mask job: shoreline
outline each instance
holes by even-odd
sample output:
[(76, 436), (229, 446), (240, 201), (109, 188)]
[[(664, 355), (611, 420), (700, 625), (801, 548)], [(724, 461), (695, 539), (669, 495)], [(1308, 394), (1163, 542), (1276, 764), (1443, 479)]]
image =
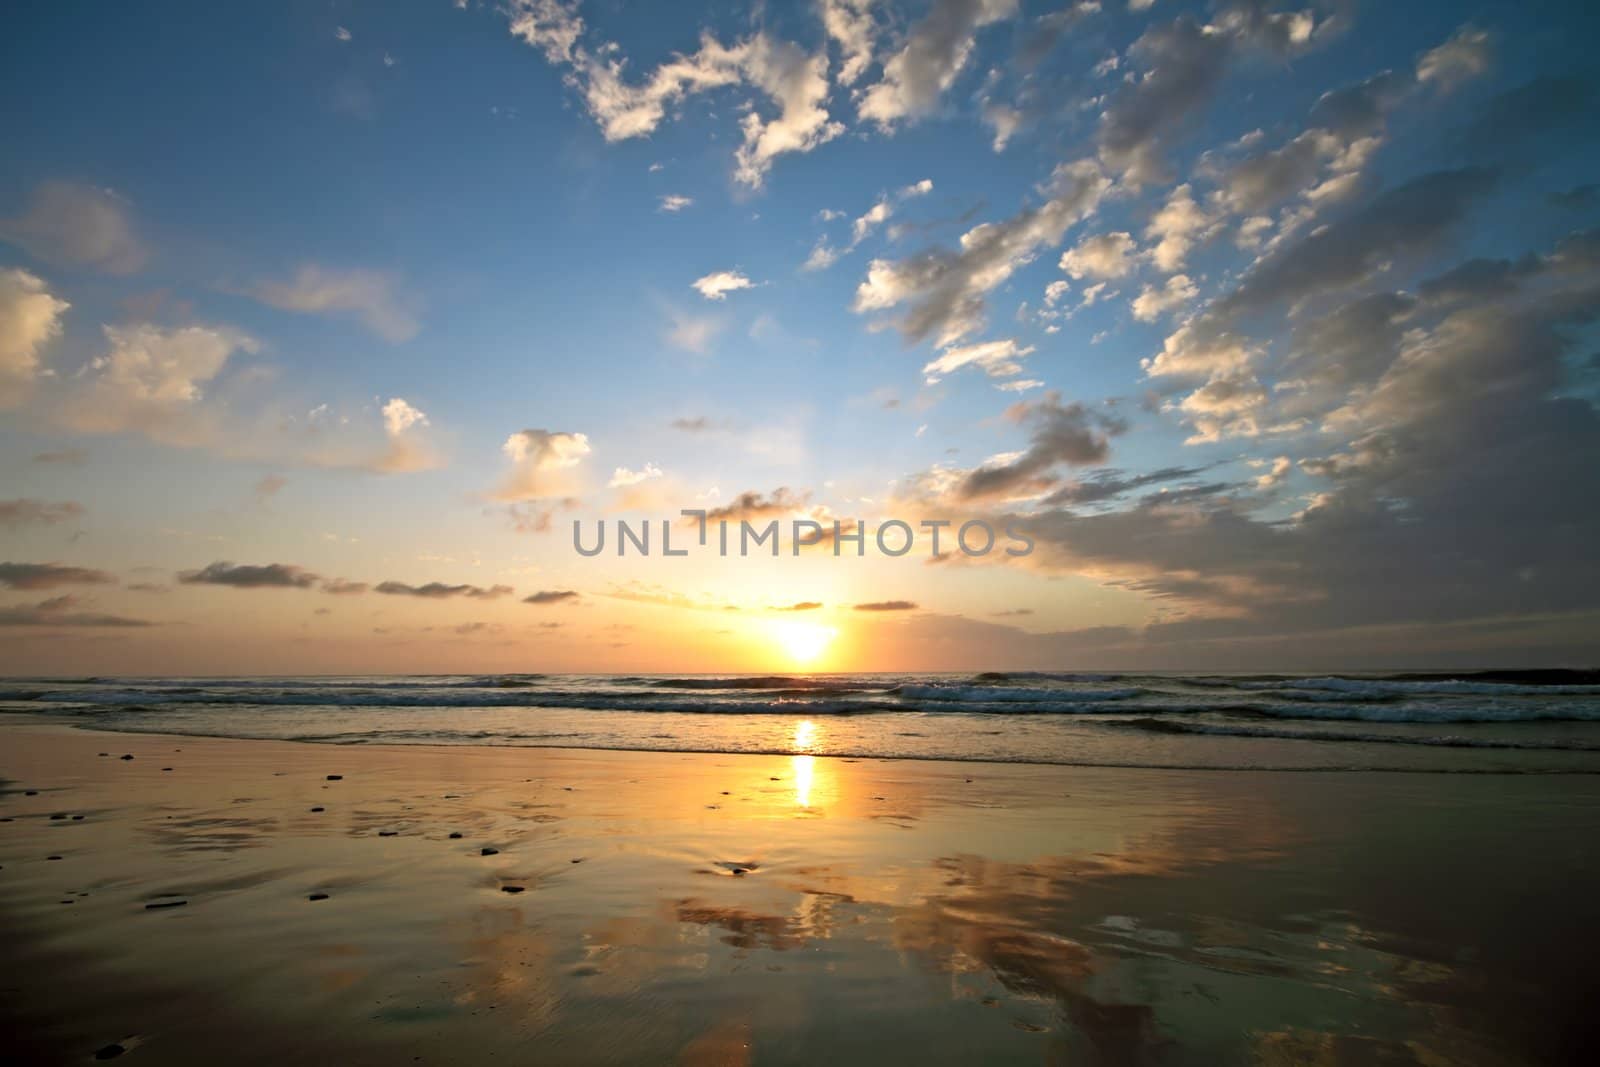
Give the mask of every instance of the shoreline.
[(474, 746), (347, 746), (7, 726), (0, 761), (0, 960), (9, 978), (0, 1014), (27, 1063), (78, 1063), (112, 1042), (167, 1063), (269, 1062), (316, 1053), (354, 1064), (521, 1057), (532, 1040), (552, 1062), (878, 1062), (890, 1047), (936, 1062), (1155, 1062), (1176, 1050), (1194, 1061), (1229, 1063), (1333, 1049), (1353, 1058), (1567, 1060), (1597, 1035), (1580, 982), (1600, 921), (1600, 863), (1584, 843), (1600, 808), (1592, 777), (1232, 773), (907, 760)]
[[(1583, 777), (1600, 776), (1600, 763), (1593, 767), (1453, 768), (1363, 766), (1269, 766), (1032, 760), (909, 754), (886, 755), (850, 752), (805, 752), (781, 748), (740, 750), (680, 748), (651, 748), (571, 744), (559, 745), (464, 742), (375, 742), (241, 736), (233, 734), (182, 733), (127, 730), (80, 723), (48, 722), (26, 713), (0, 712), (0, 731), (16, 728), (62, 729), (87, 733), (140, 738), (201, 739), (288, 744), (345, 749), (529, 750), (580, 753), (625, 753), (698, 756), (803, 757), (826, 760), (904, 762), (958, 765), (1096, 769), (1138, 771), (1292, 774), (1360, 774)], [(1591, 753), (1597, 750), (1585, 748), (1519, 748), (1515, 745), (1497, 746), (1418, 744), (1409, 747), (1469, 751), (1522, 751)], [(1302, 743), (1344, 745), (1389, 744), (1394, 742), (1318, 737)]]

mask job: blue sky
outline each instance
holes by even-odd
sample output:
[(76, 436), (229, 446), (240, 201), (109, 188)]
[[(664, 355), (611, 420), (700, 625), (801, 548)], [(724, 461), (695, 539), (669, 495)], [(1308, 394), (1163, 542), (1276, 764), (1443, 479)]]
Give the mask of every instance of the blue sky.
[[(762, 6), (421, 0), (405, 3), (25, 5), (0, 48), (10, 147), (0, 165), (0, 308), (9, 371), (0, 420), (8, 560), (103, 572), (107, 582), (12, 585), (17, 645), (5, 668), (226, 659), (227, 668), (509, 664), (632, 667), (685, 655), (704, 668), (761, 660), (763, 621), (676, 648), (668, 593), (759, 615), (786, 601), (824, 601), (839, 666), (1097, 662), (1260, 664), (1475, 657), (1564, 660), (1593, 632), (1597, 587), (1587, 508), (1543, 507), (1511, 460), (1552, 473), (1593, 453), (1591, 286), (1570, 250), (1598, 217), (1595, 91), (1584, 52), (1597, 16), (1580, 4), (1305, 4), (839, 0)], [(743, 493), (761, 515), (1047, 517), (1048, 549), (1024, 566), (930, 566), (921, 560), (742, 571), (718, 562), (582, 565), (565, 533), (572, 517), (672, 516), (680, 506), (733, 507)], [(217, 559), (357, 580), (515, 587), (493, 603), (397, 604), (382, 596), (339, 597), (339, 615), (282, 588), (185, 580)], [(579, 592), (559, 644), (519, 603), (540, 588)], [(1461, 454), (1462, 427), (1504, 422), (1479, 462)], [(851, 605), (892, 599), (917, 607), (868, 621)], [(1508, 499), (1522, 519), (1496, 535), (1484, 518)], [(1468, 350), (1503, 327), (1519, 329), (1493, 357)], [(1435, 282), (1476, 259), (1475, 290)], [(192, 637), (209, 619), (224, 627), (215, 648)], [(1371, 565), (1390, 555), (1414, 588)], [(441, 645), (428, 634), (479, 623)]]

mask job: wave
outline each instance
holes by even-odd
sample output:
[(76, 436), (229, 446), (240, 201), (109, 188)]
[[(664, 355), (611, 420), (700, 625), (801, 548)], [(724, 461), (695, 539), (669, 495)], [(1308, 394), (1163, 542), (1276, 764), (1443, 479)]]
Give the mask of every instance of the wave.
[(888, 691), (893, 694), (911, 700), (946, 701), (979, 704), (1012, 702), (1033, 704), (1123, 700), (1140, 695), (1144, 690), (1137, 688), (1127, 688), (1092, 690), (1074, 690), (962, 685), (900, 685)]
[(1567, 739), (1536, 741), (1451, 735), (1442, 736), (1394, 733), (1354, 732), (1300, 728), (1291, 729), (1235, 724), (1200, 723), (1179, 720), (1143, 717), (1134, 719), (1107, 722), (1109, 728), (1142, 730), (1150, 733), (1292, 740), (1412, 745), (1435, 747), (1521, 750), (1526, 751), (1600, 751), (1600, 743)]

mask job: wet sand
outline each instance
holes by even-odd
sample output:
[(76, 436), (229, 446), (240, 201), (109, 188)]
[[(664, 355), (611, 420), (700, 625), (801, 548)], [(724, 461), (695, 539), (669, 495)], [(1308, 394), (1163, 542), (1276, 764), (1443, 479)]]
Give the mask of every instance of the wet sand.
[(1600, 933), (1600, 781), (1590, 776), (1201, 772), (538, 749), (340, 746), (104, 733), (5, 723), (0, 739), (0, 1059), (14, 1063), (85, 1063), (100, 1054), (133, 1063), (276, 1063), (300, 1054), (335, 1063), (860, 1063), (1575, 1063), (1600, 1036), (1590, 1002)]

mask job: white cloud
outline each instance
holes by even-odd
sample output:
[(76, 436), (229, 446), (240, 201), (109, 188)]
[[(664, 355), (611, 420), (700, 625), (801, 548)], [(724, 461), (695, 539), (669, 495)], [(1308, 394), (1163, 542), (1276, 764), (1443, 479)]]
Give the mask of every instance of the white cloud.
[(840, 85), (853, 85), (871, 65), (877, 27), (871, 11), (875, 0), (822, 0), (821, 14), (825, 30), (830, 38), (839, 45), (841, 62), (838, 78)]
[(427, 416), (404, 399), (396, 397), (386, 402), (382, 409), (386, 433), (392, 437), (401, 435), (413, 426), (427, 425), (429, 421)]
[(1424, 54), (1418, 61), (1415, 74), (1418, 83), (1433, 83), (1444, 91), (1487, 70), (1491, 56), (1490, 37), (1486, 32), (1468, 26), (1461, 29), (1447, 41)]
[(128, 215), (127, 203), (114, 192), (92, 186), (52, 180), (36, 186), (24, 212), (20, 216), (0, 219), (0, 239), (19, 246), (38, 259), (57, 266), (87, 267), (115, 274), (128, 274), (140, 269), (148, 256), (137, 238)]
[(1059, 264), (1060, 268), (1075, 279), (1090, 277), (1105, 279), (1126, 277), (1134, 268), (1133, 256), (1137, 247), (1130, 234), (1123, 231), (1086, 237), (1062, 255)]
[(1182, 266), (1192, 246), (1210, 233), (1216, 221), (1195, 202), (1190, 184), (1182, 184), (1172, 190), (1164, 204), (1152, 217), (1145, 230), (1146, 237), (1157, 242), (1151, 253), (1152, 260), (1160, 270), (1171, 272)]
[(1145, 286), (1132, 303), (1134, 318), (1147, 322), (1154, 321), (1164, 314), (1183, 306), (1197, 295), (1197, 288), (1186, 274), (1178, 274), (1170, 277), (1162, 287)]
[(398, 293), (395, 279), (383, 273), (363, 270), (343, 271), (332, 270), (313, 264), (306, 264), (289, 281), (261, 281), (249, 290), (249, 295), (273, 307), (298, 313), (355, 315), (373, 332), (392, 342), (408, 340), (419, 331), (419, 324), (407, 304)]
[(1020, 361), (1034, 351), (1034, 346), (1019, 346), (1015, 339), (1006, 339), (950, 348), (924, 366), (923, 371), (928, 384), (935, 384), (944, 376), (964, 366), (976, 366), (992, 377), (1005, 377), (1020, 373), (1022, 369)]
[(519, 501), (574, 495), (582, 488), (576, 469), (592, 451), (586, 434), (538, 429), (526, 429), (509, 435), (501, 449), (513, 467), (492, 495), (498, 500)]
[(648, 480), (662, 478), (664, 471), (653, 463), (646, 463), (641, 470), (636, 471), (623, 467), (617, 467), (607, 484), (608, 488), (617, 488), (634, 486)]
[(1018, 379), (1011, 381), (996, 383), (996, 388), (1003, 391), (1012, 392), (1022, 392), (1041, 387), (1046, 383), (1036, 379)]
[(844, 125), (830, 120), (825, 106), (829, 93), (826, 52), (811, 56), (792, 43), (774, 41), (760, 34), (751, 43), (744, 67), (747, 78), (781, 106), (778, 117), (764, 121), (754, 108), (745, 114), (741, 124), (745, 140), (735, 154), (735, 178), (750, 187), (760, 187), (776, 156), (790, 152), (806, 153), (843, 132)]
[(712, 341), (722, 328), (722, 321), (716, 317), (694, 315), (668, 308), (670, 323), (665, 339), (671, 346), (702, 356), (708, 352)]
[(14, 406), (25, 397), (40, 370), (40, 350), (61, 334), (61, 317), (71, 305), (51, 294), (41, 279), (23, 269), (0, 270), (0, 407)]
[(901, 261), (872, 260), (865, 280), (858, 286), (852, 310), (863, 313), (909, 304), (909, 311), (899, 323), (902, 334), (913, 341), (933, 336), (937, 345), (947, 346), (971, 334), (983, 324), (986, 293), (1005, 282), (1020, 267), (1033, 260), (1041, 247), (1058, 245), (1068, 228), (1093, 212), (1111, 185), (1093, 159), (1058, 165), (1047, 189), (1049, 199), (1002, 222), (982, 224), (963, 233), (957, 250), (935, 249)]
[(260, 348), (254, 340), (232, 329), (196, 326), (169, 329), (150, 324), (103, 327), (108, 348), (81, 372), (82, 383), (69, 395), (59, 417), (71, 429), (93, 433), (139, 432), (168, 443), (193, 444), (215, 439), (217, 411), (201, 411), (200, 402), (209, 384), (215, 380), (235, 351), (255, 352)]
[(1017, 0), (935, 0), (931, 11), (911, 28), (900, 50), (884, 61), (882, 79), (865, 90), (858, 102), (858, 116), (888, 130), (901, 120), (929, 114), (968, 63), (978, 29), (1017, 14)]
[(710, 273), (694, 281), (691, 286), (708, 300), (720, 301), (725, 299), (727, 293), (752, 288), (755, 284), (738, 270), (732, 271), (723, 270)]
[(341, 42), (350, 42), (353, 38), (352, 32), (343, 26), (338, 26), (335, 30), (334, 35), (337, 40)]
[(694, 201), (691, 197), (675, 194), (669, 194), (660, 196), (658, 210), (668, 213), (677, 213), (688, 207), (693, 205)]

